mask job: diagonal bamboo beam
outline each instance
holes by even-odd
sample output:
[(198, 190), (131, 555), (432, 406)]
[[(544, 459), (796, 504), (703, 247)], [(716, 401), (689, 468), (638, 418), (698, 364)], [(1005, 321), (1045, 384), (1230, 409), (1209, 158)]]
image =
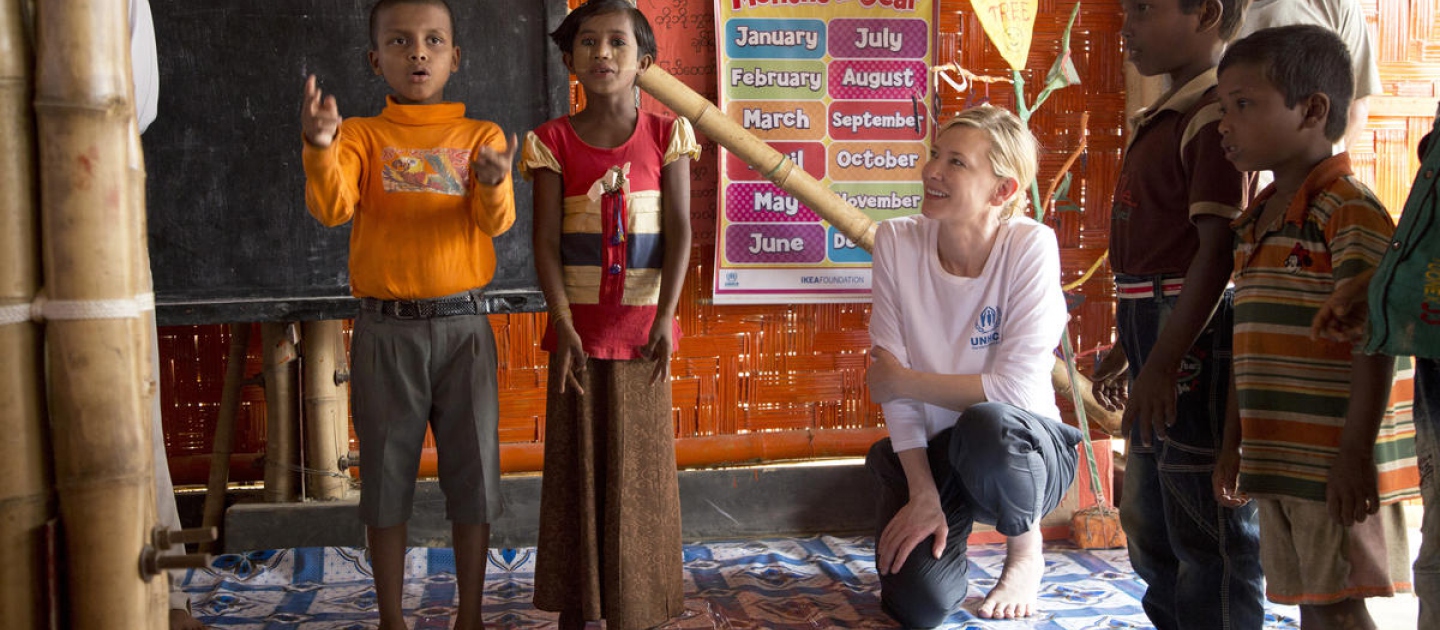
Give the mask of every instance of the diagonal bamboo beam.
[(36, 4), (36, 115), (40, 153), (40, 178), (50, 400), (55, 476), (65, 543), (59, 553), (67, 566), (69, 626), (78, 630), (158, 627), (165, 616), (165, 580), (141, 574), (141, 557), (156, 520), (150, 431), (144, 398), (145, 359), (139, 356), (146, 310), (137, 271), (144, 262), (143, 246), (135, 234), (143, 208), (134, 188), (135, 134), (125, 0), (47, 0)]

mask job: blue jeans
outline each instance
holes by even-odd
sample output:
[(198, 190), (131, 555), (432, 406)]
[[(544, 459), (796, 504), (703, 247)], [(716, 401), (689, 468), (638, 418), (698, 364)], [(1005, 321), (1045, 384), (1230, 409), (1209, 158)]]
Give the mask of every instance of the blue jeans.
[[(1222, 508), (1213, 497), (1211, 480), (1223, 431), (1231, 364), (1231, 332), (1233, 325), (1232, 299), (1228, 291), (1209, 323), (1183, 360), (1177, 382), (1176, 419), (1165, 440), (1154, 439), (1149, 447), (1140, 444), (1138, 426), (1132, 427), (1120, 510), (1133, 569), (1149, 585), (1141, 602), (1151, 622), (1160, 630), (1181, 629), (1212, 630), (1261, 628), (1264, 619), (1263, 580), (1259, 559), (1258, 524), (1254, 503), (1235, 509)], [(1132, 380), (1137, 376), (1175, 304), (1176, 297), (1117, 300), (1117, 325), (1120, 341), (1129, 361)]]
[(1415, 445), (1421, 476), (1421, 491), (1424, 510), (1421, 529), (1422, 539), (1421, 550), (1414, 564), (1414, 588), (1419, 601), (1419, 628), (1440, 628), (1440, 471), (1436, 471), (1440, 463), (1440, 359), (1417, 358), (1415, 368), (1414, 420), (1416, 429)]

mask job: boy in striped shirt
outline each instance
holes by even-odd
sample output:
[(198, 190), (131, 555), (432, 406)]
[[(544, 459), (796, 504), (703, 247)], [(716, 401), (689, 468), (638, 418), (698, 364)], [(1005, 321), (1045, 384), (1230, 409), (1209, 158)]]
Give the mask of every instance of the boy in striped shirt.
[(1223, 115), (1219, 128), (1226, 157), (1242, 171), (1273, 170), (1275, 179), (1236, 221), (1234, 367), (1225, 441), (1214, 475), (1215, 496), (1225, 505), (1240, 505), (1254, 496), (1260, 513), (1262, 562), (1269, 600), (1300, 606), (1303, 628), (1375, 628), (1363, 600), (1408, 588), (1408, 552), (1398, 500), (1415, 495), (1414, 451), (1394, 416), (1385, 412), (1394, 362), (1388, 357), (1364, 354), (1352, 343), (1310, 340), (1309, 326), (1317, 310), (1335, 290), (1377, 266), (1395, 226), (1375, 194), (1353, 177), (1347, 153), (1332, 155), (1332, 144), (1344, 134), (1353, 85), (1347, 48), (1332, 31), (1312, 25), (1265, 29), (1230, 46), (1220, 64), (1218, 82)]

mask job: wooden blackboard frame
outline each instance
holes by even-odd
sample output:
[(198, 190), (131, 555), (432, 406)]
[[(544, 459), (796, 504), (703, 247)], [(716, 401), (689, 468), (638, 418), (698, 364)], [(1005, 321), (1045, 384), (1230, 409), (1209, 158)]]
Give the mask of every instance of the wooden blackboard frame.
[[(348, 226), (324, 228), (304, 208), (299, 109), (305, 76), (316, 74), (324, 91), (336, 95), (342, 116), (373, 116), (383, 107), (388, 88), (367, 66), (369, 0), (151, 0), (160, 69), (159, 116), (142, 137), (147, 165), (148, 229), (159, 325), (260, 321), (294, 321), (353, 317), (358, 306), (348, 290)], [(568, 73), (547, 34), (560, 24), (568, 9), (565, 0), (451, 0), (462, 64), (447, 86), (446, 99), (465, 103), (469, 117), (495, 121), (508, 133), (523, 134), (570, 109)], [(488, 312), (539, 311), (544, 307), (531, 257), (531, 189), (528, 181), (515, 177), (517, 217), (514, 227), (496, 240), (498, 267), (485, 304)]]

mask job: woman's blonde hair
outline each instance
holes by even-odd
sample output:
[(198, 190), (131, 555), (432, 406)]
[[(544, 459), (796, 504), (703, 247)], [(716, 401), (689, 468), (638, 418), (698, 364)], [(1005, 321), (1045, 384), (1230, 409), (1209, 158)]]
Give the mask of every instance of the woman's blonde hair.
[(963, 111), (942, 125), (939, 134), (957, 126), (965, 126), (985, 131), (991, 142), (989, 161), (996, 176), (1015, 179), (1018, 184), (1017, 191), (1005, 204), (1000, 219), (1007, 220), (1015, 214), (1016, 209), (1024, 205), (1031, 185), (1037, 174), (1038, 143), (1026, 126), (1013, 114), (1005, 109), (988, 105), (980, 105)]

